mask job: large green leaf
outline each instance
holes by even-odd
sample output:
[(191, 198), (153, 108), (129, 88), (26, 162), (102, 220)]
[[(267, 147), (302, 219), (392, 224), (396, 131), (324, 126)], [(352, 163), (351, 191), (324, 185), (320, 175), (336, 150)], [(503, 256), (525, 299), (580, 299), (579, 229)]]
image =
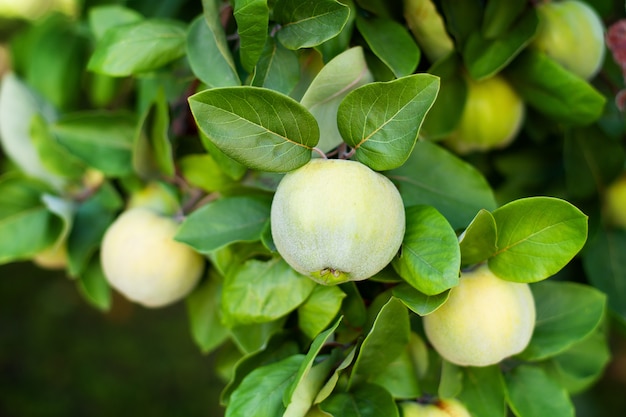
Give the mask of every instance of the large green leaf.
[(213, 13), (207, 13), (195, 19), (190, 25), (187, 33), (186, 46), (187, 58), (194, 74), (209, 87), (224, 87), (240, 85), (241, 83), (238, 76), (233, 58), (228, 47), (224, 31), (219, 21), (218, 2), (213, 0)]
[(496, 204), (493, 192), (480, 172), (470, 164), (460, 159), (436, 144), (423, 141), (418, 141), (409, 159), (403, 166), (388, 173), (391, 178), (400, 190), (405, 206), (409, 206), (421, 204), (432, 206), (445, 216), (454, 229), (465, 228), (481, 209), (492, 210), (496, 208)]
[(132, 173), (132, 152), (136, 129), (136, 121), (133, 115), (125, 112), (99, 112), (85, 111), (65, 116), (50, 127), (59, 143), (88, 165), (101, 171), (108, 176), (124, 176)]
[(173, 177), (175, 173), (173, 150), (169, 135), (170, 120), (168, 103), (163, 92), (161, 92), (146, 112), (142, 115), (133, 148), (133, 164), (134, 170), (144, 178), (150, 178)]
[(361, 47), (354, 47), (343, 52), (327, 63), (313, 80), (300, 102), (313, 114), (319, 124), (321, 136), (318, 146), (322, 152), (328, 152), (343, 142), (337, 123), (337, 112), (340, 104), (347, 94), (357, 88), (373, 81), (373, 76), (369, 70)]
[(112, 304), (112, 291), (103, 271), (99, 260), (97, 257), (91, 259), (91, 261), (85, 270), (81, 275), (77, 281), (79, 291), (88, 302), (95, 307), (103, 311), (108, 311)]
[(188, 216), (182, 224), (176, 235), (176, 239), (189, 245), (200, 252), (208, 253), (234, 242), (251, 241), (259, 240), (266, 224), (269, 220), (270, 210), (270, 202), (266, 199), (249, 196), (235, 196), (233, 197), (225, 197), (205, 205)]
[(583, 247), (587, 237), (587, 216), (570, 203), (560, 199), (548, 197), (531, 197), (514, 201), (499, 208), (492, 213), (497, 227), (497, 252), (488, 260), (491, 271), (503, 279), (518, 282), (536, 282), (552, 276), (565, 266)]
[(409, 346), (401, 353), (379, 373), (373, 376), (372, 382), (384, 388), (396, 399), (410, 399), (420, 397), (421, 393), (419, 385), (417, 367), (411, 354)]
[(278, 34), (278, 39), (286, 48), (293, 49), (309, 48), (318, 45), (334, 37), (339, 34), (348, 20), (350, 8), (336, 0), (278, 0), (274, 6), (273, 15), (275, 20), (282, 24)]
[(435, 101), (439, 88), (439, 79), (429, 74), (416, 74), (388, 82), (380, 82), (367, 84), (351, 92), (344, 98), (339, 107), (337, 117), (338, 128), (345, 142), (356, 150), (356, 159), (375, 170), (388, 170), (400, 167), (408, 158), (416, 143), (420, 127), (428, 111)]
[(378, 314), (371, 329), (363, 341), (352, 370), (352, 381), (358, 378), (358, 375), (365, 376), (375, 375), (381, 372), (406, 349), (409, 339), (410, 328), (408, 311), (401, 301), (393, 296), (381, 309)]
[(541, 368), (530, 365), (521, 365), (506, 374), (507, 399), (510, 407), (516, 417), (543, 417), (548, 416), (571, 417), (575, 415), (573, 405), (565, 389), (547, 375)]
[(275, 38), (269, 38), (265, 44), (264, 48), (255, 68), (251, 83), (254, 86), (263, 87), (280, 92), (287, 95), (290, 94), (297, 84), (300, 78), (300, 64), (297, 53), (291, 50), (286, 49), (281, 43), (276, 41)]
[(222, 278), (213, 270), (211, 270), (207, 279), (190, 294), (185, 300), (190, 324), (191, 334), (195, 342), (203, 353), (210, 352), (222, 344), (229, 336), (229, 330), (222, 324), (220, 311), (221, 307), (221, 296)]
[(234, 16), (237, 24), (240, 46), (240, 53), (241, 63), (246, 71), (251, 72), (256, 64), (261, 55), (268, 36), (269, 16), (269, 9), (267, 4), (267, 0), (234, 0)]
[(248, 167), (265, 171), (286, 172), (298, 168), (310, 160), (312, 149), (319, 141), (319, 128), (315, 119), (305, 108), (294, 100), (275, 91), (254, 87), (233, 87), (207, 90), (191, 96), (189, 102), (197, 124), (204, 134), (225, 154)]
[(590, 282), (597, 288), (607, 294), (609, 307), (621, 317), (622, 321), (626, 322), (626, 255), (626, 231), (620, 230), (608, 230), (600, 229), (589, 242), (583, 253), (583, 264), (586, 274), (589, 278)]
[(379, 17), (364, 18), (363, 16), (357, 15), (356, 22), (356, 26), (359, 31), (372, 51), (393, 73), (397, 77), (402, 77), (412, 74), (415, 70), (420, 60), (421, 54), (420, 50), (415, 41), (404, 25), (391, 19)]
[(606, 303), (606, 296), (593, 287), (572, 282), (546, 281), (531, 286), (536, 306), (537, 316), (534, 332), (530, 343), (520, 356), (528, 360), (541, 360), (559, 354), (592, 334), (601, 323), (605, 313)]
[(362, 384), (348, 392), (338, 392), (332, 395), (320, 404), (320, 408), (334, 416), (349, 417), (398, 417), (399, 415), (397, 407), (390, 393), (380, 386), (373, 384)]
[(491, 39), (498, 38), (509, 30), (516, 22), (528, 4), (525, 0), (492, 0), (486, 4), (482, 23), (481, 32), (485, 39)]
[(392, 294), (402, 301), (410, 310), (419, 315), (423, 316), (431, 313), (441, 306), (448, 298), (450, 292), (446, 291), (435, 295), (428, 295), (419, 291), (409, 284), (403, 283), (393, 287)]
[(97, 72), (114, 76), (124, 76), (138, 74), (157, 69), (184, 55), (185, 51), (186, 33), (185, 28), (181, 23), (174, 21), (153, 19), (136, 22), (110, 28), (97, 43), (96, 48), (88, 64), (88, 69)]
[(525, 50), (513, 63), (507, 67), (506, 74), (526, 103), (553, 120), (573, 125), (588, 125), (599, 118), (602, 114), (606, 100), (604, 96), (583, 79), (566, 70), (544, 54), (536, 51)]
[(304, 359), (304, 355), (294, 355), (278, 362), (258, 368), (247, 375), (236, 390), (232, 393), (225, 417), (275, 417), (283, 414), (285, 410), (282, 399), (284, 392), (296, 376), (301, 364)]
[(143, 20), (143, 16), (135, 10), (116, 4), (108, 4), (91, 7), (88, 12), (88, 20), (91, 31), (96, 39), (97, 40), (101, 39), (110, 28), (136, 22)]
[(311, 339), (317, 336), (322, 330), (326, 329), (331, 322), (337, 315), (341, 308), (342, 302), (346, 295), (338, 286), (331, 286), (317, 285), (307, 299), (298, 309), (298, 325), (300, 330)]
[(529, 8), (525, 14), (506, 32), (495, 38), (487, 39), (479, 32), (475, 32), (470, 35), (464, 48), (463, 53), (464, 61), (471, 76), (477, 80), (483, 79), (494, 75), (511, 62), (532, 40), (536, 32), (539, 22), (536, 12), (533, 8)]
[(446, 23), (446, 28), (455, 40), (456, 50), (463, 50), (465, 44), (467, 40), (472, 34), (480, 31), (480, 27), (482, 22), (483, 4), (482, 0), (469, 0), (461, 2), (454, 0), (441, 0), (441, 7)]
[(468, 265), (477, 264), (486, 260), (495, 254), (497, 250), (497, 231), (495, 219), (489, 211), (483, 209), (479, 211), (476, 216), (460, 237), (461, 265)]
[(46, 206), (43, 200), (45, 186), (37, 181), (15, 176), (5, 175), (0, 180), (0, 264), (28, 259), (37, 253), (53, 245), (63, 233), (65, 222)]
[(252, 259), (246, 261), (230, 270), (226, 276), (222, 292), (222, 310), (224, 321), (227, 325), (258, 323), (268, 322), (284, 316), (295, 309), (306, 300), (316, 285), (314, 281), (296, 272), (280, 257), (275, 257), (267, 261)]
[(463, 368), (463, 388), (458, 398), (466, 405), (472, 417), (506, 417), (505, 388), (502, 373), (497, 365), (485, 367), (469, 367)]
[(603, 374), (607, 365), (611, 362), (611, 352), (605, 332), (599, 327), (593, 334), (573, 346), (562, 353), (542, 363), (543, 367), (552, 378), (559, 382), (561, 386), (567, 389), (570, 394), (575, 394), (580, 393), (590, 388)]
[(393, 267), (404, 280), (419, 291), (427, 295), (437, 295), (458, 284), (461, 255), (456, 234), (444, 216), (431, 206), (418, 205), (406, 208), (406, 230), (402, 244), (400, 256), (394, 258), (392, 262)]

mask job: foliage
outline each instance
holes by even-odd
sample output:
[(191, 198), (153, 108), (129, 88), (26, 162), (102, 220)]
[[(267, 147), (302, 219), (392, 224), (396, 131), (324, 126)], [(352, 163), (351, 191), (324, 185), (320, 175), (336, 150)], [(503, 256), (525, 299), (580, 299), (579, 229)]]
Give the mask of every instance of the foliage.
[[(0, 264), (31, 260), (47, 248), (67, 247), (66, 271), (88, 303), (104, 311), (112, 308), (112, 292), (100, 265), (99, 250), (103, 235), (119, 213), (136, 202), (142, 191), (157, 184), (175, 198), (176, 218), (182, 220), (176, 238), (206, 257), (206, 271), (202, 281), (186, 299), (191, 336), (202, 352), (223, 354), (228, 384), (220, 397), (227, 416), (396, 416), (401, 402), (456, 397), (477, 417), (507, 416), (508, 409), (518, 417), (575, 415), (571, 396), (592, 386), (609, 362), (608, 332), (626, 324), (625, 228), (606, 214), (606, 188), (625, 172), (624, 116), (614, 99), (625, 79), (609, 52), (599, 76), (585, 81), (532, 46), (540, 23), (534, 2), (517, 1), (236, 0), (170, 1), (84, 1), (75, 13), (53, 12), (32, 21), (12, 18), (9, 29), (0, 31), (1, 47), (11, 59), (0, 86)], [(325, 287), (297, 273), (284, 262), (273, 245), (269, 222), (272, 197), (281, 176), (319, 157), (352, 158), (389, 177), (400, 191), (406, 210), (406, 232), (400, 252), (386, 268), (368, 280)], [(431, 348), (423, 332), (421, 318), (440, 307), (457, 284), (460, 270), (486, 263), (500, 279), (531, 284), (537, 308), (537, 327), (525, 351), (494, 366), (467, 369), (446, 362)], [(508, 81), (526, 105), (522, 128), (508, 147), (458, 155), (448, 145), (466, 106), (468, 83), (497, 75)], [(622, 2), (591, 1), (608, 26), (625, 15)], [(413, 7), (428, 2), (436, 19), (420, 24)], [(436, 24), (449, 41), (433, 43), (423, 29)]]

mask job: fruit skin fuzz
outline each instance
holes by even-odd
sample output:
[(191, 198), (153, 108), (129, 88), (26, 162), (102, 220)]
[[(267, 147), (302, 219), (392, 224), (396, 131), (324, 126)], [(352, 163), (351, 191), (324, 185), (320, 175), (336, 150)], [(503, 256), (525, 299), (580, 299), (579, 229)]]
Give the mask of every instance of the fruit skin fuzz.
[(533, 295), (528, 284), (505, 281), (494, 275), (485, 264), (476, 269), (461, 274), (459, 285), (451, 289), (448, 300), (438, 309), (424, 317), (424, 329), (429, 340), (437, 352), (449, 362), (462, 366), (486, 366), (495, 364), (510, 356), (517, 354), (524, 350), (529, 343), (535, 326), (536, 312)]
[(285, 175), (278, 187), (272, 203), (271, 214), (271, 229), (274, 242), (279, 253), (292, 268), (324, 285), (333, 285), (348, 281), (355, 281), (367, 279), (383, 269), (392, 259), (400, 248), (405, 233), (405, 213), (402, 199), (395, 185), (386, 177), (372, 170), (360, 162), (336, 159), (314, 159), (302, 167)]

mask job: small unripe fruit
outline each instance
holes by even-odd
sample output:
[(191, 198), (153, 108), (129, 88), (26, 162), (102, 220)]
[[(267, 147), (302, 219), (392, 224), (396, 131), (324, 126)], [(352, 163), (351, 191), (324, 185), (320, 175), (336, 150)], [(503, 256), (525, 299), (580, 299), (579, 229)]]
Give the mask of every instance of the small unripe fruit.
[(575, 0), (565, 0), (540, 3), (537, 7), (540, 23), (538, 31), (532, 46), (538, 50), (543, 52), (573, 73), (585, 79), (590, 79), (597, 74), (604, 60), (605, 48), (603, 23), (593, 8), (581, 1)]
[(614, 226), (626, 229), (626, 173), (618, 178), (607, 187), (604, 199), (605, 211), (608, 221)]
[(455, 399), (443, 399), (431, 404), (423, 404), (415, 402), (404, 402), (400, 404), (401, 413), (402, 417), (471, 417), (469, 412), (462, 403)]
[(457, 152), (463, 154), (475, 151), (484, 151), (505, 147), (513, 141), (521, 127), (525, 113), (524, 102), (505, 78), (500, 75), (496, 75), (484, 80), (477, 81), (467, 78), (467, 97), (460, 122), (456, 130), (447, 141), (448, 145)]
[(387, 178), (356, 161), (315, 159), (296, 170), (285, 175), (278, 187), (271, 206), (271, 231), (277, 250), (290, 266), (297, 271), (327, 285), (369, 278), (384, 268), (392, 259), (400, 247), (405, 232), (405, 214), (402, 200), (396, 186)]
[(188, 246), (173, 239), (178, 229), (178, 223), (170, 217), (164, 217), (146, 208), (133, 208), (122, 213), (108, 229), (103, 239), (101, 249), (101, 261), (104, 273), (110, 285), (129, 299), (148, 307), (161, 307), (175, 302), (186, 296), (195, 286), (199, 280), (204, 268), (204, 258)]
[(487, 266), (483, 265), (472, 271), (462, 273), (458, 286), (451, 288), (448, 300), (438, 309), (424, 317), (423, 324), (428, 339), (439, 354), (449, 362), (463, 366), (486, 366), (494, 364), (525, 349), (530, 341), (534, 329), (536, 313), (533, 296), (528, 284), (505, 281), (494, 275)]

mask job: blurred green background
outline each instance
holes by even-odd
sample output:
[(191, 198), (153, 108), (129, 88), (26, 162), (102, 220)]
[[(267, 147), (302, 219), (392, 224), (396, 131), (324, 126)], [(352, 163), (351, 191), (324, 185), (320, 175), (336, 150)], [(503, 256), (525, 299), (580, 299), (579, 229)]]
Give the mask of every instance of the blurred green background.
[(102, 313), (85, 303), (72, 282), (64, 274), (40, 270), (29, 262), (0, 266), (0, 417), (151, 416), (220, 416), (224, 414), (218, 406), (222, 382), (213, 375), (213, 357), (202, 355), (193, 343), (189, 330), (184, 302), (159, 310), (149, 310), (116, 297), (111, 312)]
[[(145, 416), (199, 416), (218, 417), (224, 414), (218, 405), (223, 382), (214, 375), (214, 357), (201, 354), (194, 344), (189, 331), (184, 302), (170, 307), (152, 310), (135, 305), (116, 295), (111, 312), (101, 313), (83, 301), (73, 282), (62, 273), (41, 270), (28, 262), (0, 266), (0, 417)], [(578, 417), (622, 417), (626, 415), (626, 333), (613, 334), (613, 359), (602, 378), (591, 390), (574, 398)]]

